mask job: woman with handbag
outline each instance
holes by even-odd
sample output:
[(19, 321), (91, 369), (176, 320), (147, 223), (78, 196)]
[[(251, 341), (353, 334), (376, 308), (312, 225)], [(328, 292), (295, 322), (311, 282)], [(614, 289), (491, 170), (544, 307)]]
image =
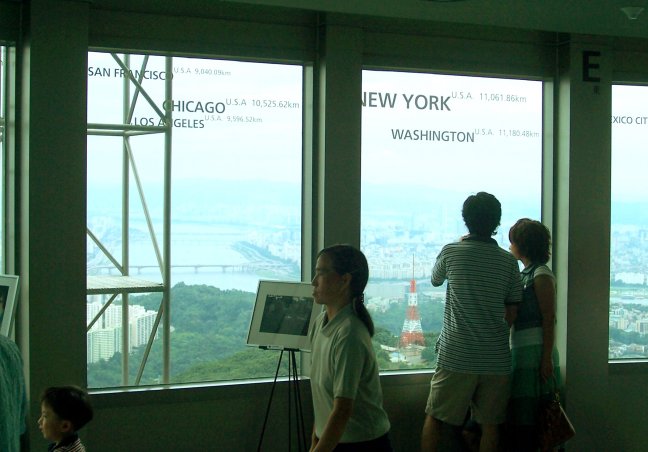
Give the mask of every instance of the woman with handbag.
[(544, 401), (556, 392), (560, 385), (559, 359), (554, 336), (556, 301), (556, 289), (555, 278), (551, 270), (546, 265), (549, 260), (551, 239), (549, 230), (540, 222), (526, 218), (521, 218), (509, 230), (510, 252), (523, 263), (524, 267), (521, 273), (524, 290), (523, 300), (518, 309), (517, 317), (513, 325), (511, 338), (513, 373), (506, 437), (511, 443), (511, 451), (537, 451), (540, 447), (539, 411)]

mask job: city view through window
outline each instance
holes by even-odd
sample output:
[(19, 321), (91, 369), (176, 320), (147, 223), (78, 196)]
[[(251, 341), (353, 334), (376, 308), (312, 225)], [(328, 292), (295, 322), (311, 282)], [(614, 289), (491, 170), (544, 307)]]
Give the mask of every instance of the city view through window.
[(540, 220), (542, 167), (542, 82), (536, 81), (378, 71), (363, 71), (361, 243), (370, 263), (370, 280), (367, 290), (369, 308), (376, 321), (376, 336), (380, 338), (379, 360), (383, 369), (433, 368), (436, 361), (434, 346), (442, 325), (446, 286), (432, 288), (430, 281), (432, 266), (443, 245), (457, 240), (467, 232), (461, 216), (462, 204), (466, 197), (481, 191), (492, 193), (502, 203), (502, 221), (495, 238), (502, 247), (508, 249), (508, 230), (521, 216)]
[[(87, 303), (88, 331), (88, 387), (163, 383), (165, 334), (169, 339), (170, 384), (273, 377), (279, 354), (245, 345), (257, 287), (260, 279), (298, 281), (301, 273), (302, 114), (302, 66), (102, 53), (88, 54), (88, 276), (126, 275), (149, 282), (158, 289), (89, 293)], [(508, 249), (508, 228), (520, 217), (540, 219), (542, 167), (542, 83), (538, 81), (363, 70), (362, 121), (362, 184), (361, 247), (369, 259), (370, 279), (365, 298), (376, 325), (374, 344), (382, 370), (435, 367), (434, 343), (441, 327), (446, 287), (432, 288), (428, 278), (440, 247), (466, 233), (460, 209), (466, 196), (483, 190), (494, 194), (502, 203), (503, 217), (495, 240)], [(625, 176), (613, 179), (612, 296), (610, 306), (610, 357), (647, 356), (643, 340), (648, 329), (642, 298), (646, 283), (641, 264), (641, 243), (648, 243), (645, 227), (628, 214), (641, 199)], [(617, 150), (641, 141), (642, 124), (615, 121), (615, 117), (640, 118), (641, 112), (627, 108), (615, 86), (614, 145), (614, 174), (641, 166), (628, 164)], [(169, 288), (170, 318), (168, 324), (161, 320), (165, 283)], [(165, 232), (169, 234), (170, 275), (164, 276)], [(170, 200), (170, 229), (165, 231), (165, 203)], [(124, 126), (121, 133), (105, 132), (117, 124)], [(165, 159), (164, 149), (171, 148), (170, 159)], [(171, 126), (165, 127), (168, 112)]]
[[(299, 281), (301, 274), (302, 66), (181, 58), (173, 58), (169, 67), (166, 57), (90, 53), (88, 65), (88, 143), (88, 276), (101, 277), (120, 274), (119, 266), (126, 266), (128, 276), (164, 286), (163, 271), (165, 184), (170, 186), (170, 326), (170, 375), (168, 381), (174, 383), (266, 377), (274, 376), (278, 355), (273, 351), (254, 349), (245, 345), (258, 279)], [(138, 384), (137, 372), (145, 361), (139, 385), (162, 383), (165, 325), (159, 319), (162, 293), (128, 293), (128, 310), (121, 294), (95, 293), (88, 295), (88, 380), (90, 388)], [(170, 180), (165, 182), (165, 147), (171, 137)], [(113, 124), (126, 124), (127, 143)], [(171, 111), (172, 130), (165, 129), (164, 115)], [(128, 347), (128, 372), (124, 372), (124, 347)], [(125, 162), (128, 169), (125, 185), (123, 179)], [(121, 327), (128, 322), (128, 332)]]
[(648, 86), (613, 86), (611, 127), (612, 131), (611, 245), (610, 306), (609, 325), (610, 329), (609, 358), (615, 360), (648, 358), (648, 210), (645, 205), (648, 194), (648, 182), (645, 175), (646, 161), (646, 144), (648, 137)]

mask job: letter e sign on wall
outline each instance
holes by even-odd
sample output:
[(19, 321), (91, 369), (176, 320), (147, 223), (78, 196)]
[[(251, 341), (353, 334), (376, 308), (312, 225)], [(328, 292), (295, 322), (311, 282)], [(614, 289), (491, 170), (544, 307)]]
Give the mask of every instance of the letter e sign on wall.
[(600, 69), (600, 65), (597, 61), (599, 56), (600, 58), (601, 52), (597, 51), (583, 51), (582, 69), (583, 73), (583, 82), (600, 82), (600, 77), (592, 75), (591, 71)]

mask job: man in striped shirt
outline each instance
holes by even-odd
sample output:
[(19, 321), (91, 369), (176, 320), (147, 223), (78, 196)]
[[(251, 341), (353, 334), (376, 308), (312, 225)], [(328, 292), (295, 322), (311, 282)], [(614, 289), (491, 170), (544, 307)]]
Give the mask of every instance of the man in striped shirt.
[(510, 390), (511, 358), (509, 343), (509, 329), (516, 315), (518, 303), (522, 301), (522, 288), (518, 263), (514, 256), (500, 247), (493, 238), (501, 219), (501, 204), (492, 194), (480, 192), (467, 198), (463, 206), (462, 215), (469, 232), (458, 242), (445, 245), (438, 256), (432, 272), (432, 284), (440, 287), (447, 279), (446, 300), (443, 326), (436, 347), (438, 356), (437, 367), (432, 379), (422, 436), (422, 451), (437, 451), (443, 422), (456, 426), (462, 425), (469, 411), (482, 428), (480, 452), (498, 450), (498, 425), (504, 422)]

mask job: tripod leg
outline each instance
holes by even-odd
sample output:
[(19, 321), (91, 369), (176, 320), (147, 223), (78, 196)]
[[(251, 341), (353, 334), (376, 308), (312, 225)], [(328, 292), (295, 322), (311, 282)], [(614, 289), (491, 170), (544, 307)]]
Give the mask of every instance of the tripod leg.
[(303, 410), (301, 398), (298, 373), (296, 360), (295, 351), (291, 351), (292, 357), (292, 368), (294, 379), (295, 400), (297, 424), (297, 433), (299, 445), (299, 450), (307, 450), (306, 434), (303, 414)]
[(260, 452), (264, 434), (267, 423), (273, 396), (278, 376), (283, 355), (283, 350), (281, 350), (273, 383), (270, 395), (268, 402), (266, 411), (263, 425), (258, 445), (257, 452)]
[(292, 406), (292, 394), (291, 385), (292, 379), (291, 370), (292, 366), (293, 352), (289, 349), (288, 354), (289, 361), (288, 362), (288, 379), (287, 383), (288, 399), (288, 452), (291, 452), (292, 446), (292, 414), (291, 410)]

